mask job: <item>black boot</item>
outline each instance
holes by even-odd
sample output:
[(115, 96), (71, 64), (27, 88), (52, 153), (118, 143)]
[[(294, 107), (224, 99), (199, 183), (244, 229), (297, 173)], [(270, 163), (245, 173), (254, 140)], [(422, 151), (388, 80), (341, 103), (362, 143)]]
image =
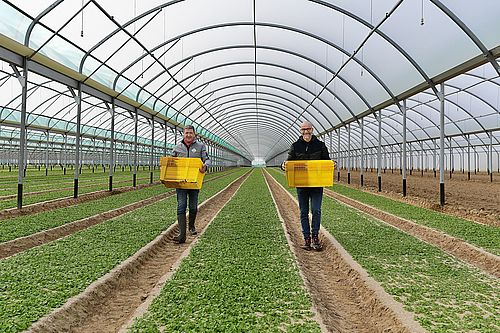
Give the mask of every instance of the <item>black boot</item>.
[(173, 238), (176, 243), (185, 243), (186, 239), (186, 215), (184, 214), (182, 215), (177, 215), (178, 224), (179, 230), (179, 234)]
[(197, 235), (197, 232), (195, 227), (195, 223), (197, 212), (192, 213), (191, 211), (189, 214), (189, 230), (191, 235)]

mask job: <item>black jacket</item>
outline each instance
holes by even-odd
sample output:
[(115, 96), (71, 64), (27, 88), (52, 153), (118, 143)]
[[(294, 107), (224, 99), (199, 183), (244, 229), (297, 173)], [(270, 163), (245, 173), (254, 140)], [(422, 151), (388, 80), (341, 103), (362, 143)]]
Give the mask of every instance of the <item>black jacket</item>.
[(293, 144), (288, 152), (288, 156), (287, 160), (328, 160), (330, 159), (328, 150), (324, 142), (319, 140), (316, 136), (312, 135), (312, 139), (308, 142), (303, 140), (302, 136)]

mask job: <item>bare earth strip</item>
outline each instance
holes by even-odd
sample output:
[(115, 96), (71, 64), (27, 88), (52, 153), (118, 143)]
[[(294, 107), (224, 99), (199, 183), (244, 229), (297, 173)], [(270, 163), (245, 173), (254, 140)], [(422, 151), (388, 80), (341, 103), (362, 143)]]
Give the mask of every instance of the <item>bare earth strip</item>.
[(496, 277), (500, 277), (500, 257), (485, 251), (464, 241), (433, 229), (396, 216), (360, 202), (336, 193), (330, 190), (325, 189), (326, 195), (375, 218), (419, 239), (439, 248), (463, 261), (475, 266)]
[[(287, 228), (285, 220), (281, 214), (278, 203), (271, 189), (268, 178), (266, 179), (266, 183), (271, 194), (272, 199), (278, 214), (279, 219), (281, 223), (288, 245), (296, 262), (298, 262), (297, 249), (293, 245), (293, 243)], [(311, 310), (314, 314), (314, 318), (321, 328), (321, 332), (328, 332), (328, 329), (325, 324), (321, 315), (316, 307), (316, 302), (313, 302)], [(299, 269), (299, 274), (303, 281), (306, 286), (308, 282), (304, 274), (303, 270)]]
[[(121, 207), (83, 219), (62, 225), (61, 226), (46, 230), (27, 236), (18, 238), (4, 243), (0, 243), (0, 260), (31, 248), (39, 246), (45, 243), (59, 239), (116, 217), (120, 216), (132, 211), (154, 203), (164, 199), (175, 194), (174, 190), (149, 198)], [(224, 174), (205, 181), (205, 183), (212, 181), (225, 176)]]
[[(446, 205), (442, 208), (439, 203), (440, 199), (439, 171), (435, 178), (432, 171), (426, 172), (422, 176), (420, 172), (414, 172), (413, 175), (407, 174), (407, 197), (402, 198), (402, 177), (398, 170), (382, 173), (382, 192), (378, 192), (378, 179), (376, 170), (364, 172), (364, 186), (362, 190), (379, 195), (383, 195), (392, 199), (468, 219), (481, 223), (500, 227), (500, 178), (496, 173), (493, 182), (489, 181), (489, 176), (485, 173), (472, 174), (469, 182), (466, 174), (454, 173), (451, 180), (447, 173), (445, 179)], [(341, 170), (340, 184), (360, 189), (360, 172), (356, 170), (351, 170), (351, 184), (347, 185), (347, 170)]]
[[(186, 256), (185, 252), (196, 238), (188, 237), (185, 244), (178, 245), (173, 242), (173, 238), (177, 232), (177, 225), (173, 224), (165, 231), (161, 233), (158, 237), (104, 276), (94, 282), (83, 292), (67, 301), (65, 305), (39, 320), (28, 330), (31, 332), (116, 332), (133, 317), (136, 310), (148, 297), (163, 276), (170, 271), (181, 256)], [(197, 220), (198, 228), (203, 231), (239, 188), (249, 173), (232, 182), (223, 190), (200, 205)]]
[(323, 240), (323, 252), (303, 251), (300, 246), (303, 242), (298, 207), (297, 203), (291, 194), (266, 173), (266, 177), (273, 196), (278, 205), (279, 211), (284, 220), (287, 232), (293, 243), (293, 249), (296, 254), (299, 266), (305, 277), (306, 286), (309, 290), (316, 308), (319, 312), (324, 323), (330, 332), (360, 332), (364, 333), (383, 332), (405, 332), (409, 333), (426, 332), (413, 318), (413, 314), (404, 310), (401, 304), (397, 302), (389, 295), (383, 289), (375, 280), (368, 276), (367, 272), (358, 264), (351, 257), (333, 237), (324, 228), (321, 232)]

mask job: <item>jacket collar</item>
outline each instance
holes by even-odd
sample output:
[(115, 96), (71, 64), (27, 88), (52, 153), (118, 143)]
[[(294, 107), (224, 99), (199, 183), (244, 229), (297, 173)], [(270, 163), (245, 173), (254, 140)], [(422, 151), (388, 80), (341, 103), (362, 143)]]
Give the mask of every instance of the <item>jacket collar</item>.
[(192, 142), (191, 145), (188, 146), (185, 142), (183, 138), (181, 142), (181, 143), (188, 148), (192, 146), (192, 145), (196, 143), (197, 139), (196, 141), (196, 137)]
[(314, 142), (316, 140), (317, 140), (316, 136), (314, 135), (312, 135), (312, 137), (310, 141), (308, 142), (307, 142), (304, 140), (302, 134), (299, 138), (299, 140), (306, 144), (310, 144)]

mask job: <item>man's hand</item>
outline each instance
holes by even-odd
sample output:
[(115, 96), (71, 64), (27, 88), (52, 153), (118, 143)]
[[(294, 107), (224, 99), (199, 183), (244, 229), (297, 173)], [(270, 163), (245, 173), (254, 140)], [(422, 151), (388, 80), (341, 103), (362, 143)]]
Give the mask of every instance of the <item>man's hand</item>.
[(208, 166), (204, 165), (199, 169), (201, 173), (205, 173), (207, 171), (207, 167)]

